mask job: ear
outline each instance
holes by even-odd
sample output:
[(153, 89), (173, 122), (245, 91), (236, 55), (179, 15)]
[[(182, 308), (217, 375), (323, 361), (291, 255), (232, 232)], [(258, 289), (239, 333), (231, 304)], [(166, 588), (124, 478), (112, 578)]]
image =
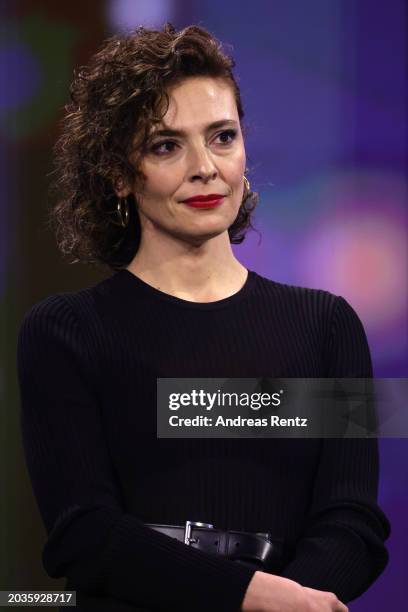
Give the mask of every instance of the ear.
[(127, 197), (131, 192), (130, 186), (127, 183), (123, 178), (122, 176), (116, 176), (118, 177), (112, 179), (113, 185), (114, 190), (117, 196), (123, 198)]

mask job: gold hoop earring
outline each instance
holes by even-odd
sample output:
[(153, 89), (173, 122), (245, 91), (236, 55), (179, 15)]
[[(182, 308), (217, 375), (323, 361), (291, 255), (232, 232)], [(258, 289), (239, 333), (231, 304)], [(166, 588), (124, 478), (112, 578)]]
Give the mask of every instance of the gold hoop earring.
[[(113, 214), (114, 218), (112, 219), (112, 223), (119, 226), (124, 228), (128, 226), (130, 213), (129, 212), (129, 206), (127, 198), (118, 198), (116, 209)], [(122, 210), (122, 206), (124, 207)]]
[(244, 201), (248, 196), (250, 192), (250, 183), (246, 176), (244, 174), (243, 178), (244, 182), (244, 187), (245, 185), (243, 199)]

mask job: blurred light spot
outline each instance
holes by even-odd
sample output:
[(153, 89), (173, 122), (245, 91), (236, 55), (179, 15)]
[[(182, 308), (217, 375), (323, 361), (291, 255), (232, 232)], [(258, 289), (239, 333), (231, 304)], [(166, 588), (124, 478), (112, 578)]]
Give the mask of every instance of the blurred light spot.
[[(18, 32), (21, 42), (18, 39), (5, 47), (8, 65), (3, 71), (5, 82), (0, 83), (1, 98), (7, 100), (0, 117), (0, 130), (7, 139), (15, 141), (32, 136), (55, 120), (67, 98), (74, 60), (73, 47), (79, 35), (77, 29), (69, 23), (51, 20), (41, 13), (31, 13), (9, 24), (8, 29)], [(6, 90), (9, 86), (10, 95)], [(10, 54), (7, 49), (13, 50)]]
[(315, 229), (304, 244), (299, 261), (302, 277), (313, 286), (318, 284), (335, 293), (349, 298), (353, 305), (364, 317), (365, 323), (369, 326), (387, 326), (405, 314), (408, 277), (407, 254), (407, 240), (404, 229), (398, 221), (377, 212), (375, 217), (360, 214), (356, 211), (353, 217), (336, 224), (325, 221)]
[(5, 110), (12, 108), (16, 108), (26, 103), (36, 95), (40, 88), (42, 83), (42, 74), (39, 62), (27, 45), (17, 43), (12, 46), (4, 47), (0, 48), (0, 64), (2, 67), (2, 81), (0, 89), (0, 109)]
[(290, 257), (296, 259), (295, 273), (291, 283), (325, 289), (348, 300), (362, 320), (368, 336), (371, 349), (376, 355), (377, 365), (392, 363), (408, 354), (408, 250), (407, 183), (405, 177), (394, 173), (386, 173), (376, 169), (369, 171), (340, 172), (325, 179), (315, 197), (320, 204), (298, 235), (298, 242)]

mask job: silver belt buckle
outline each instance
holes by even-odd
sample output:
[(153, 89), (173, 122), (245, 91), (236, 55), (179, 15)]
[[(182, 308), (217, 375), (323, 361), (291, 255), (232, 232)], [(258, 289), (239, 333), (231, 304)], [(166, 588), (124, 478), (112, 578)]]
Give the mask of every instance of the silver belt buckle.
[(203, 523), (201, 522), (191, 521), (187, 520), (185, 524), (184, 537), (184, 543), (189, 546), (191, 542), (195, 543), (198, 541), (194, 538), (191, 538), (191, 529), (193, 526), (196, 527), (215, 528), (212, 524)]

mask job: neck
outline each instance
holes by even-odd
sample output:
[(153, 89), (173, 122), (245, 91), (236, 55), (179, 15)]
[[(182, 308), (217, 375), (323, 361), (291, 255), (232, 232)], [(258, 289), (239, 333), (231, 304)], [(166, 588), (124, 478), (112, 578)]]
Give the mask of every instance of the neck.
[(227, 297), (237, 292), (245, 283), (247, 276), (247, 269), (234, 257), (229, 240), (228, 231), (224, 233), (205, 241), (198, 245), (193, 245), (182, 240), (177, 241), (165, 239), (159, 241), (150, 239), (145, 233), (145, 239), (142, 238), (139, 249), (135, 257), (126, 268), (133, 273), (144, 281), (160, 290), (180, 298), (195, 301), (213, 301)]

